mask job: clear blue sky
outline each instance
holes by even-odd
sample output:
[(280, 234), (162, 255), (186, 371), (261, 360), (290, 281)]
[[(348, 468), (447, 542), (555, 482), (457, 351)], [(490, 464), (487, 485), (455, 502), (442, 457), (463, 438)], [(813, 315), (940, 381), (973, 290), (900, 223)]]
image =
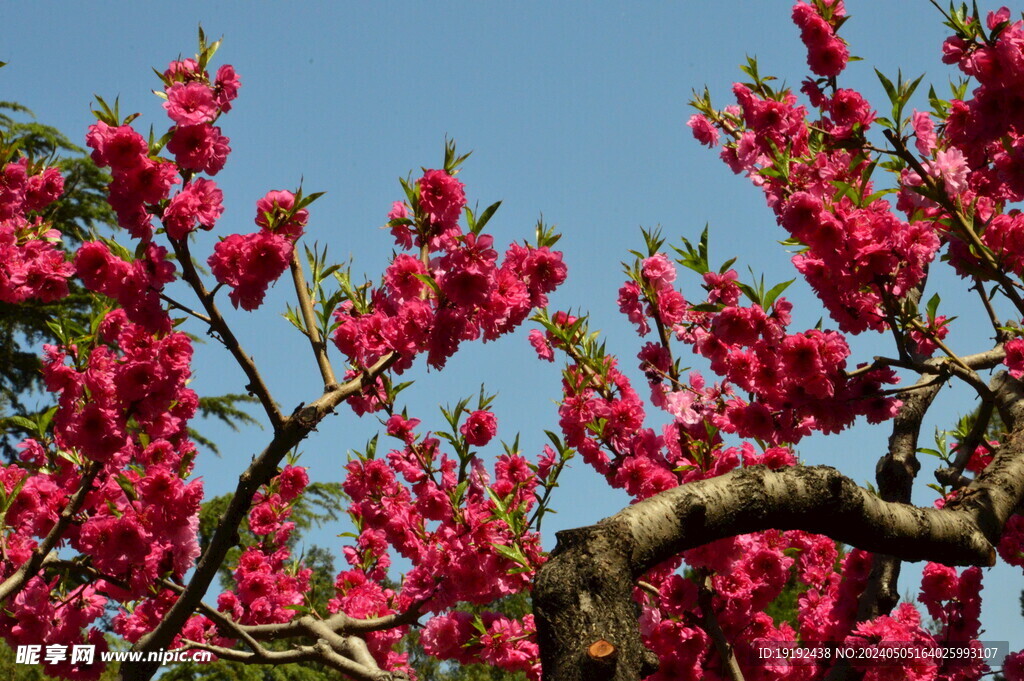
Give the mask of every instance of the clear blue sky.
[[(640, 247), (639, 227), (661, 224), (671, 241), (697, 237), (706, 221), (712, 225), (712, 258), (737, 257), (741, 273), (750, 265), (774, 283), (795, 276), (779, 240), (784, 237), (756, 190), (693, 140), (686, 125), (690, 90), (708, 85), (719, 106), (731, 103), (727, 95), (745, 55), (757, 55), (762, 69), (796, 85), (806, 75), (805, 55), (789, 16), (790, 2), (752, 2), (402, 3), (10, 3), (5, 7), (0, 98), (28, 104), (41, 119), (81, 141), (92, 118), (88, 108), (94, 92), (109, 100), (120, 94), (122, 112), (142, 112), (137, 125), (163, 132), (169, 124), (151, 90), (160, 86), (150, 69), (194, 52), (197, 24), (225, 41), (215, 63), (233, 63), (244, 83), (234, 109), (221, 123), (234, 151), (218, 180), (228, 207), (216, 233), (251, 232), (255, 200), (269, 189), (304, 187), (328, 193), (312, 207), (308, 239), (330, 244), (334, 257), (354, 260), (353, 271), (378, 276), (392, 247), (386, 232), (378, 230), (392, 201), (401, 197), (396, 179), (414, 169), (439, 166), (446, 134), (473, 153), (462, 175), (471, 202), (505, 201), (490, 227), (499, 244), (528, 237), (539, 214), (560, 226), (571, 277), (551, 305), (587, 311), (629, 368), (640, 345), (616, 310), (615, 299), (628, 249)], [(539, 453), (545, 428), (557, 430), (558, 370), (535, 359), (522, 332), (495, 344), (465, 348), (442, 374), (416, 369), (417, 384), (406, 392), (411, 413), (440, 428), (437, 403), (476, 393), (482, 380), (498, 397), (499, 435), (509, 440), (520, 430), (527, 455)], [(841, 83), (863, 90), (879, 108), (883, 101), (872, 67), (894, 76), (897, 67), (943, 86), (950, 72), (938, 62), (944, 31), (937, 11), (924, 0), (897, 3), (847, 2), (852, 18), (841, 31), (863, 62), (852, 63)], [(257, 360), (286, 411), (317, 396), (319, 378), (306, 347), (278, 314), (289, 292), (279, 285), (257, 314), (230, 314), (244, 345)], [(566, 481), (547, 530), (546, 546), (553, 546), (553, 530), (591, 523), (618, 510), (625, 500), (579, 463)], [(802, 442), (800, 453), (808, 462), (833, 464), (860, 481), (872, 480), (874, 464), (886, 445), (887, 429), (861, 426), (839, 437)], [(330, 419), (304, 447), (303, 461), (317, 480), (337, 480), (349, 448), (360, 448), (377, 424), (345, 414)], [(986, 638), (1024, 644), (1018, 597), (1024, 584), (1019, 570), (999, 569), (986, 573)], [(227, 433), (214, 425), (202, 426), (221, 441), (225, 457), (199, 463), (210, 494), (233, 490), (233, 478), (267, 439), (266, 432)], [(197, 355), (195, 389), (212, 393), (240, 390), (244, 382), (221, 349), (208, 344)], [(795, 305), (795, 327), (808, 328), (825, 314), (799, 281), (788, 292)], [(946, 390), (924, 437), (972, 407)], [(985, 341), (961, 332), (952, 336), (954, 347), (968, 353)], [(855, 342), (855, 352), (864, 359), (888, 349), (884, 342)], [(696, 297), (699, 283), (684, 276), (683, 292)], [(954, 307), (953, 279), (938, 288)], [(971, 325), (970, 309), (948, 308), (946, 314), (962, 314)], [(902, 592), (916, 592), (920, 582), (906, 580)], [(339, 543), (323, 531), (317, 543)], [(915, 501), (931, 502), (928, 490)]]

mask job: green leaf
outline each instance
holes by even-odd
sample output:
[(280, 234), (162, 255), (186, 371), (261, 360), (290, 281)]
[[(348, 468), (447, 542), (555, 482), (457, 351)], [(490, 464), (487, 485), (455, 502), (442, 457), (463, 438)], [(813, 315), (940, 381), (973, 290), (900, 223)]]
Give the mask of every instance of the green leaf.
[(696, 249), (687, 239), (683, 238), (683, 242), (684, 248), (673, 247), (674, 251), (681, 257), (676, 261), (681, 265), (702, 275), (710, 271), (708, 263), (708, 225), (705, 226)]
[(764, 296), (762, 304), (763, 308), (771, 307), (780, 294), (786, 290), (795, 280), (795, 278), (788, 281), (780, 283), (771, 288)]
[(479, 234), (501, 204), (503, 201), (497, 201), (484, 210), (477, 219), (473, 231), (474, 234)]
[(7, 423), (17, 426), (29, 432), (34, 433), (37, 431), (37, 423), (25, 417), (16, 415), (12, 415), (3, 419)]
[(439, 297), (441, 293), (439, 285), (430, 275), (417, 274), (413, 274), (414, 277), (422, 282), (432, 289)]
[(494, 550), (505, 558), (521, 565), (529, 567), (529, 561), (517, 545), (510, 547), (492, 543), (491, 545)]
[(499, 513), (499, 518), (505, 519), (508, 513), (506, 505), (491, 488), (487, 488), (486, 490), (493, 503), (494, 503)]
[(897, 99), (897, 94), (896, 89), (891, 81), (880, 71), (876, 67), (875, 72), (892, 104), (896, 105)]
[(939, 294), (935, 293), (928, 301), (926, 305), (926, 311), (929, 321), (934, 320), (936, 316), (937, 309), (941, 301)]

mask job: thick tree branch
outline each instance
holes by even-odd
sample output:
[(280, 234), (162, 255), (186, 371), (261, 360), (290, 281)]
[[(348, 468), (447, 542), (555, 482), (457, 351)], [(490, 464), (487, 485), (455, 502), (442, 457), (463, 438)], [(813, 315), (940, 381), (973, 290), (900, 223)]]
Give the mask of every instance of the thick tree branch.
[(209, 651), (221, 659), (247, 664), (274, 665), (316, 661), (334, 669), (357, 681), (394, 681), (408, 678), (403, 674), (395, 674), (381, 670), (375, 662), (370, 666), (355, 661), (336, 651), (327, 640), (321, 639), (312, 645), (306, 645), (285, 651), (269, 651), (255, 652), (233, 649), (190, 640), (183, 641), (187, 649)]
[[(895, 419), (887, 453), (879, 461), (876, 468), (876, 479), (880, 497), (886, 502), (910, 503), (914, 479), (920, 469), (917, 453), (919, 435), (922, 422), (928, 410), (944, 383), (928, 376), (922, 376), (915, 385), (921, 387), (905, 400)], [(871, 571), (866, 587), (859, 600), (857, 617), (859, 621), (870, 620), (882, 614), (888, 614), (900, 599), (897, 585), (902, 561), (892, 555), (876, 554), (873, 558)]]
[[(405, 611), (379, 617), (362, 619), (354, 618), (341, 611), (321, 622), (331, 631), (338, 634), (360, 634), (389, 629), (416, 623), (420, 615), (421, 602), (415, 604)], [(235, 625), (241, 630), (257, 640), (271, 641), (310, 634), (314, 629), (315, 623), (321, 621), (311, 616), (307, 615), (286, 623), (257, 625)]]
[[(542, 663), (546, 681), (616, 680), (634, 681), (650, 673), (651, 654), (642, 646), (631, 597), (632, 585), (644, 572), (677, 553), (724, 538), (768, 529), (801, 530), (821, 534), (868, 551), (892, 555), (902, 560), (930, 560), (953, 565), (993, 565), (995, 547), (1006, 520), (1024, 497), (1024, 436), (1017, 432), (997, 453), (994, 461), (955, 502), (943, 509), (921, 508), (882, 500), (830, 467), (795, 467), (774, 471), (756, 466), (674, 488), (638, 503), (593, 526), (558, 533), (558, 545), (538, 574), (534, 594)], [(587, 669), (584, 657), (589, 644), (604, 639), (621, 651), (614, 666), (603, 671)]]

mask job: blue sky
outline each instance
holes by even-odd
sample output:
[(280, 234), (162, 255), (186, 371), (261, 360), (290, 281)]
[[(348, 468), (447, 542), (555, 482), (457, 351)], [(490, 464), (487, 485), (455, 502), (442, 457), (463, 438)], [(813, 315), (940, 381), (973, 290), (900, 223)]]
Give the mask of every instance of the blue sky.
[[(796, 85), (806, 74), (805, 55), (789, 16), (789, 2), (674, 3), (240, 3), (10, 3), (3, 13), (8, 30), (0, 53), (0, 98), (21, 102), (80, 142), (93, 119), (88, 108), (94, 94), (121, 99), (121, 112), (142, 112), (137, 125), (163, 132), (169, 123), (151, 90), (160, 86), (150, 69), (194, 52), (197, 24), (225, 41), (215, 63), (233, 63), (244, 83), (234, 109), (221, 122), (234, 150), (218, 180), (227, 208), (216, 233), (251, 232), (255, 200), (271, 189), (297, 187), (328, 193), (312, 207), (307, 239), (327, 243), (337, 260), (354, 259), (353, 271), (377, 277), (392, 249), (388, 234), (379, 228), (392, 201), (401, 198), (398, 176), (439, 165), (446, 135), (473, 153), (461, 176), (471, 203), (505, 202), (489, 226), (499, 244), (530, 237), (538, 215), (560, 226), (571, 279), (552, 300), (553, 307), (587, 310), (629, 368), (641, 344), (616, 310), (615, 299), (628, 249), (641, 247), (639, 226), (661, 225), (670, 242), (696, 237), (709, 222), (713, 260), (738, 256), (741, 274), (750, 265), (772, 283), (796, 276), (778, 239), (785, 238), (756, 190), (693, 140), (686, 125), (691, 90), (708, 84), (717, 103), (724, 106), (745, 55), (758, 56), (762, 70)], [(527, 455), (539, 453), (545, 428), (557, 430), (558, 369), (535, 360), (523, 331), (491, 345), (466, 347), (442, 374), (415, 368), (416, 385), (406, 391), (410, 413), (440, 428), (437, 404), (477, 393), (481, 382), (498, 394), (499, 436), (509, 440), (519, 431)], [(945, 30), (936, 9), (920, 0), (900, 3), (848, 2), (851, 18), (841, 32), (864, 61), (851, 64), (841, 84), (861, 89), (879, 108), (883, 99), (872, 69), (920, 75), (942, 87), (950, 73), (938, 60)], [(274, 289), (260, 312), (228, 316), (286, 410), (316, 397), (319, 378), (306, 346), (280, 315), (289, 293), (283, 285)], [(626, 502), (579, 463), (565, 482), (545, 531), (551, 548), (554, 530), (591, 523), (618, 510)], [(810, 439), (799, 446), (805, 461), (835, 465), (859, 481), (872, 480), (875, 462), (886, 446), (887, 429), (861, 426), (838, 437)], [(302, 449), (314, 480), (337, 480), (349, 449), (360, 448), (377, 424), (346, 413), (329, 419)], [(986, 573), (986, 638), (1024, 644), (1018, 598), (1024, 583), (1019, 570), (997, 569)], [(199, 464), (209, 493), (222, 493), (267, 439), (267, 432), (229, 433), (212, 424), (203, 428), (221, 440), (224, 457)], [(244, 382), (221, 349), (208, 344), (197, 353), (195, 389), (212, 393), (240, 390)], [(799, 281), (787, 293), (796, 304), (794, 328), (809, 328), (825, 313)], [(945, 390), (923, 437), (971, 409), (960, 392)], [(957, 307), (956, 279), (937, 279), (949, 314), (960, 314), (965, 328), (976, 327), (969, 306)], [(887, 350), (884, 339), (856, 339), (854, 355), (865, 359)], [(963, 352), (979, 350), (986, 339), (955, 331), (951, 342)], [(683, 294), (697, 296), (699, 283), (683, 276)], [(900, 590), (915, 593), (919, 582), (906, 579)], [(338, 545), (326, 530), (315, 541)], [(914, 500), (923, 504), (933, 499), (927, 489)]]

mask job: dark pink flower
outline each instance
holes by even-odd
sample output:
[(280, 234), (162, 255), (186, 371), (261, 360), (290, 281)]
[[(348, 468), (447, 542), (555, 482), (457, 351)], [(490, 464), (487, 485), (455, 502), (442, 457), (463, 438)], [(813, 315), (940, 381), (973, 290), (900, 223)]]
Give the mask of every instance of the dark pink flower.
[(460, 428), (460, 433), (465, 437), (466, 443), (472, 446), (484, 446), (495, 436), (497, 427), (497, 420), (492, 412), (482, 411), (474, 411)]
[(720, 136), (718, 131), (706, 116), (699, 114), (694, 114), (689, 120), (687, 124), (692, 130), (694, 136), (700, 143), (709, 147), (714, 147), (718, 143)]
[(419, 205), (421, 210), (429, 219), (432, 225), (437, 229), (443, 231), (455, 226), (466, 203), (463, 183), (443, 170), (427, 170), (423, 176), (418, 182), (420, 192)]
[(187, 83), (175, 82), (166, 90), (167, 100), (163, 105), (169, 116), (178, 126), (192, 126), (210, 122), (216, 118), (217, 108), (213, 93), (208, 86), (200, 82), (191, 82)]
[(294, 210), (295, 202), (295, 195), (291, 192), (283, 190), (272, 190), (257, 201), (256, 208), (257, 212), (255, 222), (258, 226), (294, 241), (302, 235), (303, 229), (307, 223), (309, 214), (306, 209)]

